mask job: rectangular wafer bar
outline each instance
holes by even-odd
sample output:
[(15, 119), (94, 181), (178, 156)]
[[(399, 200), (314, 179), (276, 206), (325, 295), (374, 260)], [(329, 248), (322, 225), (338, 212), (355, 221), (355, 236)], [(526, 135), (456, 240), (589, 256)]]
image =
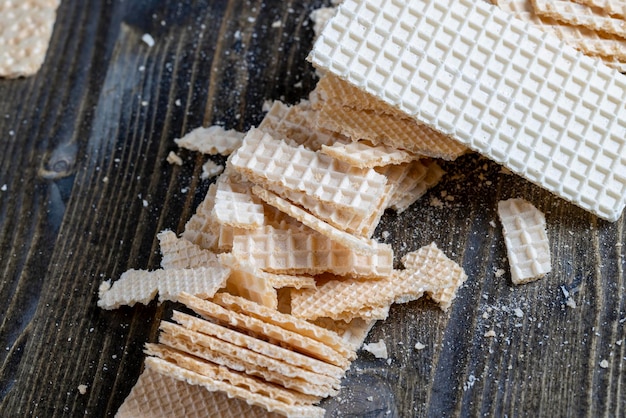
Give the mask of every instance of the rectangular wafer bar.
[(557, 38), (530, 26), (487, 2), (468, 0), (427, 0), (386, 2), (381, 0), (347, 0), (325, 28), (309, 57), (315, 65), (331, 72), (403, 111), (415, 119), (444, 133), (552, 192), (612, 222), (618, 219), (626, 203), (626, 77), (565, 45)]

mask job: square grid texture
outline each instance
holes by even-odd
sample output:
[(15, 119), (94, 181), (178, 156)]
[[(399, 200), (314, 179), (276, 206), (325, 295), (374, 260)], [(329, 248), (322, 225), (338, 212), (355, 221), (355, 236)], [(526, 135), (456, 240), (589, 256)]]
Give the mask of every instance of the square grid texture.
[(346, 0), (321, 34), (309, 58), (315, 66), (327, 70), (406, 113), (420, 122), (447, 134), (538, 185), (609, 221), (617, 221), (626, 203), (626, 77), (595, 60), (578, 52), (551, 35), (543, 32), (486, 2), (469, 0)]

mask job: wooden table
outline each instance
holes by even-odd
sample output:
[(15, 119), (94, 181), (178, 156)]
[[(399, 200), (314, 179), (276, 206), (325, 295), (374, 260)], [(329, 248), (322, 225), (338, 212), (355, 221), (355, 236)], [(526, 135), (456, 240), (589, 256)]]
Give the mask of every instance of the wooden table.
[[(199, 176), (206, 157), (182, 150), (183, 166), (168, 165), (165, 158), (176, 147), (173, 140), (199, 125), (220, 124), (243, 131), (260, 122), (264, 100), (280, 99), (292, 104), (305, 97), (317, 81), (305, 58), (312, 45), (311, 11), (323, 5), (321, 1), (91, 1), (63, 0), (45, 64), (36, 77), (0, 81), (0, 390), (0, 417), (113, 416), (142, 370), (142, 344), (156, 339), (159, 320), (169, 315), (170, 304), (102, 311), (96, 306), (98, 285), (130, 268), (157, 269), (160, 260), (156, 233), (167, 228), (180, 232), (209, 186)], [(362, 351), (352, 367), (338, 398), (324, 402), (330, 416), (350, 414), (360, 417), (457, 416), (624, 416), (626, 409), (624, 264), (624, 217), (614, 223), (605, 222), (500, 169), (497, 165), (474, 154), (445, 165), (447, 178), (402, 215), (387, 212), (374, 236), (393, 245), (398, 257), (433, 241), (464, 268), (469, 278), (449, 312), (443, 312), (428, 300), (393, 307), (389, 319), (373, 328), (368, 341), (384, 340), (390, 353), (387, 361)], [(499, 199), (523, 196), (547, 214), (554, 270), (541, 281), (518, 287), (511, 285), (501, 229), (495, 209)], [(146, 32), (156, 40), (152, 48), (141, 40)], [(79, 393), (79, 384), (88, 386), (85, 394)], [(566, 292), (576, 304), (568, 307)], [(484, 336), (493, 329), (496, 337)]]

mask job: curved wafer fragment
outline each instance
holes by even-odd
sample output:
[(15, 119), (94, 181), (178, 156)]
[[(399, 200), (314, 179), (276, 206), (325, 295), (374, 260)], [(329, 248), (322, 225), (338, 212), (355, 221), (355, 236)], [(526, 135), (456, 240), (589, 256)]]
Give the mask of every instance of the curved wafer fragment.
[(226, 130), (220, 126), (214, 125), (207, 128), (199, 127), (191, 131), (181, 138), (173, 140), (179, 147), (211, 155), (219, 154), (224, 155), (228, 155), (239, 147), (245, 134), (234, 130)]

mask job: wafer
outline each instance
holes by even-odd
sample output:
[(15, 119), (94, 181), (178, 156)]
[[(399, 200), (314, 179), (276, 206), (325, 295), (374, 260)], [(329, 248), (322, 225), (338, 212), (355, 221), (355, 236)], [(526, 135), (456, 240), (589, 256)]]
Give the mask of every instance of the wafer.
[(103, 282), (99, 289), (99, 295), (98, 306), (104, 309), (116, 309), (123, 305), (132, 306), (137, 303), (148, 304), (158, 293), (160, 302), (165, 300), (177, 301), (180, 294), (185, 292), (205, 298), (211, 297), (221, 288), (225, 286), (230, 270), (221, 266), (215, 267), (202, 267), (194, 269), (173, 269), (148, 271), (131, 269), (123, 273), (120, 278), (111, 285), (110, 281)]
[(44, 61), (52, 34), (56, 16), (56, 11), (61, 0), (29, 0), (24, 2), (14, 1), (6, 1), (0, 2), (0, 77), (6, 77), (10, 78), (33, 75), (38, 72)]
[(498, 214), (502, 223), (504, 236), (511, 272), (511, 278), (514, 284), (523, 284), (541, 278), (551, 270), (551, 262), (549, 242), (546, 230), (545, 216), (530, 203), (522, 199), (511, 199), (498, 202)]
[[(188, 294), (180, 295), (180, 301), (200, 315), (206, 318), (212, 318), (239, 329), (244, 329), (257, 334), (278, 341), (294, 350), (343, 368), (347, 367), (349, 363), (346, 356), (340, 353), (327, 343), (312, 338), (308, 335), (302, 335), (299, 330), (297, 332), (245, 314), (226, 309), (212, 302), (206, 301)], [(280, 312), (272, 311), (278, 314)]]
[(215, 198), (217, 190), (217, 185), (213, 182), (209, 187), (204, 199), (198, 206), (194, 214), (186, 224), (181, 237), (205, 249), (216, 250), (218, 245), (218, 240), (220, 237), (220, 225), (212, 218), (212, 211), (215, 204)]
[(493, 5), (469, 0), (417, 1), (400, 0), (392, 5), (375, 0), (347, 0), (325, 28), (309, 57), (314, 64), (333, 73), (428, 125), (502, 164), (512, 171), (607, 220), (615, 221), (624, 209), (626, 190), (626, 168), (623, 156), (626, 142), (626, 84), (624, 76), (565, 45), (556, 38), (528, 25)]
[(250, 189), (251, 185), (243, 183), (234, 184), (229, 182), (218, 181), (214, 205), (212, 211), (212, 215), (216, 222), (228, 226), (246, 229), (258, 228), (264, 224), (264, 206), (259, 200), (251, 194)]
[(266, 271), (281, 274), (309, 274), (313, 275), (329, 272), (339, 275), (367, 278), (383, 277), (391, 272), (393, 264), (393, 251), (391, 247), (385, 244), (375, 243), (376, 252), (370, 255), (360, 254), (314, 231), (279, 230), (271, 228), (234, 236), (232, 251), (236, 256), (253, 264), (259, 268)]
[(402, 150), (384, 145), (370, 145), (362, 141), (357, 141), (348, 143), (336, 143), (329, 145), (322, 145), (321, 152), (334, 158), (359, 168), (369, 168), (394, 164), (398, 164), (410, 161), (416, 159), (415, 154)]
[(420, 124), (409, 118), (400, 118), (393, 115), (383, 114), (369, 110), (359, 110), (347, 107), (330, 104), (324, 104), (319, 112), (318, 125), (323, 128), (340, 133), (354, 140), (367, 140), (376, 145), (383, 144), (406, 150), (421, 155), (448, 160), (453, 160), (467, 152), (467, 147), (432, 129), (424, 124)]
[(614, 34), (621, 37), (626, 37), (626, 21), (622, 18), (616, 18), (605, 15), (599, 10), (586, 5), (564, 0), (532, 0), (534, 9), (538, 15), (552, 18), (573, 25), (583, 26), (590, 29), (607, 33)]
[(626, 18), (626, 3), (622, 0), (574, 0), (578, 3), (602, 10), (606, 14), (623, 18)]
[(243, 174), (251, 181), (266, 187), (270, 184), (286, 189), (304, 192), (326, 204), (355, 213), (368, 214), (378, 205), (384, 194), (386, 179), (371, 169), (367, 170), (356, 169), (322, 154), (300, 147), (289, 146), (286, 142), (274, 139), (269, 135), (257, 129), (252, 129), (247, 134), (242, 145), (232, 157), (230, 163), (235, 170)]
[(229, 396), (244, 400), (246, 403), (259, 406), (264, 408), (271, 412), (275, 412), (290, 417), (324, 417), (325, 410), (321, 408), (313, 406), (295, 405), (289, 405), (229, 384), (211, 379), (194, 372), (185, 369), (155, 357), (147, 357), (145, 363), (147, 368), (150, 368), (159, 373), (193, 385), (200, 385), (210, 391), (219, 391), (223, 392)]
[(350, 141), (340, 134), (330, 131), (321, 130), (316, 128), (317, 120), (317, 111), (312, 108), (309, 101), (304, 100), (297, 104), (290, 106), (276, 100), (257, 128), (277, 139), (288, 139), (297, 143), (313, 151), (318, 151), (322, 145), (329, 145), (335, 143), (346, 143)]
[(215, 296), (214, 301), (222, 306), (235, 311), (242, 312), (271, 324), (275, 325), (289, 331), (295, 332), (331, 347), (346, 358), (351, 359), (355, 359), (355, 353), (347, 347), (345, 343), (333, 333), (302, 320), (292, 315), (282, 313), (270, 310), (262, 306), (228, 294), (223, 293)]
[(270, 413), (264, 408), (257, 406), (251, 405), (240, 399), (230, 398), (224, 393), (210, 391), (201, 386), (189, 384), (183, 380), (176, 379), (170, 376), (161, 374), (151, 368), (147, 367), (142, 372), (133, 388), (116, 413), (115, 418), (203, 418), (207, 416), (219, 418), (239, 418), (243, 417), (258, 418), (276, 418), (283, 415)]
[(290, 390), (280, 385), (267, 382), (259, 378), (251, 376), (245, 373), (232, 370), (212, 362), (191, 355), (182, 351), (177, 350), (162, 344), (146, 344), (144, 352), (148, 355), (162, 359), (170, 363), (212, 379), (217, 381), (221, 381), (250, 391), (290, 405), (309, 405), (319, 401), (319, 397), (304, 394), (300, 392)]
[(221, 254), (220, 260), (224, 266), (230, 267), (231, 273), (226, 283), (226, 290), (235, 295), (244, 297), (252, 301), (263, 305), (273, 309), (277, 309), (278, 303), (278, 299), (276, 290), (268, 280), (262, 275), (260, 270), (253, 265), (244, 261), (239, 260), (231, 254)]
[(318, 318), (314, 323), (324, 328), (331, 330), (341, 336), (342, 340), (355, 351), (361, 347), (371, 329), (377, 321), (375, 320), (365, 320), (361, 318), (355, 318), (351, 321), (335, 320), (328, 318)]
[(161, 265), (162, 269), (191, 269), (201, 267), (214, 267), (220, 265), (215, 253), (200, 247), (182, 238), (178, 238), (174, 232), (166, 230), (156, 235), (158, 239), (162, 256)]
[(394, 193), (390, 202), (389, 207), (393, 209), (398, 213), (401, 213), (407, 209), (411, 205), (425, 194), (428, 190), (436, 185), (441, 179), (444, 176), (445, 172), (436, 162), (432, 161), (426, 166), (426, 173), (413, 183), (413, 187), (408, 187), (400, 191)]
[(172, 319), (186, 328), (194, 331), (213, 336), (230, 343), (272, 358), (283, 361), (294, 366), (303, 368), (312, 372), (326, 375), (340, 380), (346, 372), (341, 368), (337, 367), (319, 360), (257, 338), (251, 336), (238, 331), (229, 329), (218, 324), (188, 315), (178, 311), (174, 311)]
[(209, 127), (198, 127), (191, 131), (181, 138), (173, 140), (179, 147), (211, 155), (221, 154), (222, 155), (228, 155), (239, 147), (245, 134), (234, 130), (227, 130), (220, 126), (214, 125)]
[(268, 191), (258, 186), (254, 186), (251, 191), (266, 203), (273, 206), (301, 222), (305, 225), (334, 241), (360, 254), (373, 255), (379, 250), (376, 242), (372, 240), (367, 240), (349, 233), (337, 228), (330, 224), (325, 222), (297, 206), (271, 192)]

